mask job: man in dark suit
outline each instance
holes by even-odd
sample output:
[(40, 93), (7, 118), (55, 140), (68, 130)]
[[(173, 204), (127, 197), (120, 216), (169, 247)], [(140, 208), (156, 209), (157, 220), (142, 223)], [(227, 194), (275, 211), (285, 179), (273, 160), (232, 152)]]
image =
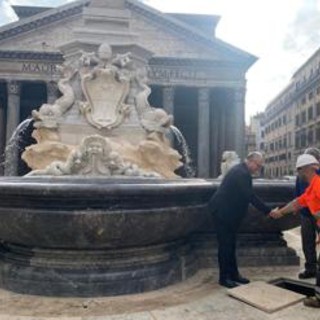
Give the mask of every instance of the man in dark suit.
[(242, 221), (246, 214), (250, 203), (260, 211), (267, 214), (272, 210), (259, 200), (255, 195), (253, 191), (252, 180), (252, 175), (258, 173), (261, 169), (263, 165), (263, 157), (261, 153), (257, 152), (252, 152), (247, 157), (244, 162), (234, 166), (227, 173), (223, 179), (220, 186), (212, 198), (209, 203), (209, 208), (213, 213), (217, 232), (218, 246), (218, 257), (220, 276), (219, 281), (220, 285), (230, 288), (236, 287), (237, 285), (249, 283), (249, 280), (241, 276), (238, 270), (236, 255), (236, 235)]

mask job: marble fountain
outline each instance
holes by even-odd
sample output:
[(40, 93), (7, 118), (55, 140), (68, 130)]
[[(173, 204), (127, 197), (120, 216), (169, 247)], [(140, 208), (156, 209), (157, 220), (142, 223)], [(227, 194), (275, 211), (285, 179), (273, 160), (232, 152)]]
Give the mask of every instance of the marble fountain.
[[(58, 85), (61, 95), (53, 104), (45, 104), (32, 113), (33, 136), (37, 142), (25, 149), (22, 158), (32, 170), (24, 177), (0, 177), (0, 287), (21, 293), (55, 296), (96, 296), (115, 295), (144, 292), (157, 289), (183, 280), (193, 275), (201, 268), (214, 266), (214, 227), (207, 209), (207, 203), (219, 184), (219, 180), (210, 181), (192, 178), (183, 179), (176, 174), (177, 169), (183, 166), (181, 154), (170, 144), (170, 129), (174, 119), (162, 109), (157, 109), (149, 105), (148, 98), (150, 94), (145, 69), (136, 67), (129, 53), (113, 55), (109, 44), (102, 44), (97, 53), (82, 52), (80, 59), (73, 59), (60, 67), (61, 76)], [(247, 221), (242, 229), (244, 252), (248, 253), (243, 260), (245, 264), (296, 264), (298, 259), (281, 238), (281, 231), (294, 227), (298, 224), (297, 219), (288, 218), (275, 222), (262, 216), (250, 209)], [(278, 205), (290, 199), (293, 186), (289, 182), (263, 181), (255, 184), (258, 195), (272, 205)]]

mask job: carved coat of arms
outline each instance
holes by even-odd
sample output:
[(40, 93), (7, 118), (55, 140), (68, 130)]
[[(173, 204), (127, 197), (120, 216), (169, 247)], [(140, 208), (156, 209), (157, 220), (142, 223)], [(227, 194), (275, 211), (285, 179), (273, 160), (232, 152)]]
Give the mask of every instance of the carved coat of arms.
[(116, 79), (116, 75), (117, 71), (115, 66), (111, 66), (108, 68), (98, 68), (82, 78), (82, 88), (88, 104), (85, 110), (85, 115), (89, 123), (98, 128), (112, 129), (120, 125), (124, 120), (128, 114), (128, 107), (125, 103), (125, 100), (129, 92), (130, 87), (129, 82), (124, 80), (120, 81)]

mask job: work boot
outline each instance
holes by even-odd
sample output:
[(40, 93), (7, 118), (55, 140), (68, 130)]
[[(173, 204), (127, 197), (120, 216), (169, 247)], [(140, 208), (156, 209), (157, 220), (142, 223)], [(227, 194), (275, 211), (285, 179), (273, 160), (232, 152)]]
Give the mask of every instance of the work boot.
[(298, 274), (298, 278), (301, 279), (307, 279), (314, 278), (316, 275), (316, 271), (310, 271), (306, 270)]
[(320, 308), (320, 300), (314, 297), (308, 297), (303, 300), (304, 305), (308, 307), (316, 308)]

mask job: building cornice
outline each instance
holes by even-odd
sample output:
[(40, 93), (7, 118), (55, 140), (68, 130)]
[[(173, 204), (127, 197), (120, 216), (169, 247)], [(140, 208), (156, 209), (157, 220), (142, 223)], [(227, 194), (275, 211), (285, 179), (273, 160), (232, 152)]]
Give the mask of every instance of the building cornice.
[(149, 65), (153, 66), (176, 67), (203, 67), (207, 68), (214, 67), (229, 68), (227, 67), (238, 68), (236, 67), (241, 68), (238, 62), (236, 61), (220, 61), (207, 59), (185, 58), (181, 58), (163, 57), (153, 56), (149, 61)]
[(54, 8), (27, 18), (11, 23), (0, 28), (0, 42), (9, 38), (11, 38), (36, 29), (43, 26), (56, 22), (81, 13), (84, 6), (91, 2), (88, 0), (81, 0), (74, 3)]
[(4, 50), (0, 51), (0, 59), (5, 60), (21, 60), (26, 61), (24, 60), (33, 61), (46, 61), (55, 62), (59, 63), (64, 61), (63, 56), (61, 53), (55, 52), (41, 52), (21, 51)]

